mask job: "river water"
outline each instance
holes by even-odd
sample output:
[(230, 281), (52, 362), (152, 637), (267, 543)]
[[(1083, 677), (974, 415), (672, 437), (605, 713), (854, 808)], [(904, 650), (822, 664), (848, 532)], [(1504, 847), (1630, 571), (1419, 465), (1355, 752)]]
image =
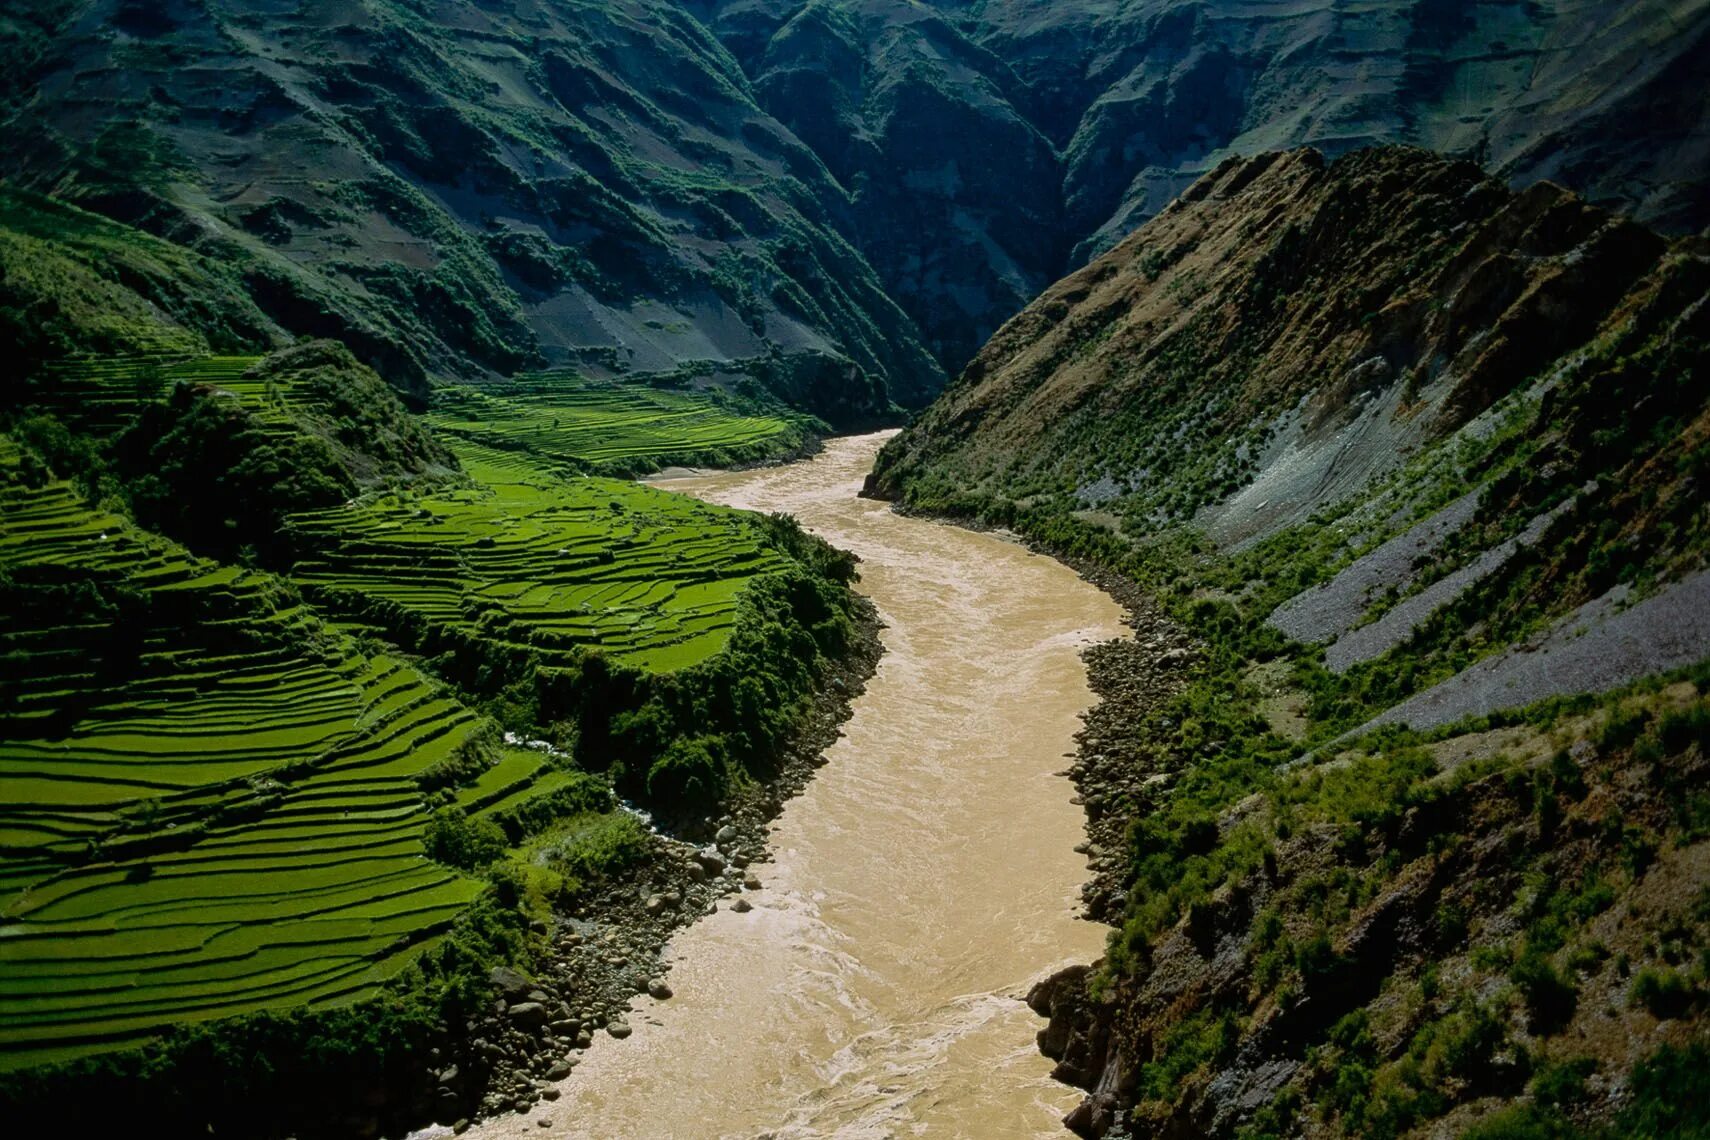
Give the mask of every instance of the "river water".
[(653, 1140), (939, 1137), (979, 1140), (1067, 1136), (1059, 1121), (1079, 1095), (1053, 1083), (1033, 1041), (1040, 1023), (1020, 1000), (1032, 982), (1063, 965), (1092, 959), (1102, 951), (1102, 928), (1074, 916), (1086, 862), (1071, 849), (1082, 837), (1082, 818), (1064, 769), (1081, 713), (1092, 703), (1079, 653), (1086, 645), (1123, 634), (1118, 605), (1058, 563), (996, 537), (902, 516), (856, 494), (886, 433), (832, 441), (819, 458), (785, 467), (667, 480), (668, 489), (740, 508), (791, 513), (812, 531), (861, 557), (861, 586), (884, 620), (885, 656), (823, 768), (773, 825), (774, 862), (756, 866), (765, 888), (749, 894), (751, 913), (717, 912), (677, 936), (670, 948), (672, 1000), (636, 999), (632, 1038), (618, 1043), (601, 1034), (554, 1101), (484, 1126), (477, 1135)]

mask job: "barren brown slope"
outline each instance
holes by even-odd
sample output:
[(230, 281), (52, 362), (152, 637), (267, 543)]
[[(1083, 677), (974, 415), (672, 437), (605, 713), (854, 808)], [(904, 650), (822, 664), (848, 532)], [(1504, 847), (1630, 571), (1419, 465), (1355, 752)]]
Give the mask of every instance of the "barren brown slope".
[[(1112, 511), (1146, 526), (1197, 518), (1225, 541), (1243, 540), (1287, 524), (1352, 491), (1484, 410), (1594, 335), (1670, 247), (1662, 238), (1548, 183), (1514, 194), (1473, 167), (1408, 148), (1382, 148), (1328, 162), (1311, 149), (1226, 162), (1106, 256), (1060, 282), (1000, 330), (940, 400), (882, 458), (877, 488), (931, 497), (935, 479), (975, 494), (999, 489)], [(1236, 491), (1270, 480), (1278, 493), (1234, 500)]]

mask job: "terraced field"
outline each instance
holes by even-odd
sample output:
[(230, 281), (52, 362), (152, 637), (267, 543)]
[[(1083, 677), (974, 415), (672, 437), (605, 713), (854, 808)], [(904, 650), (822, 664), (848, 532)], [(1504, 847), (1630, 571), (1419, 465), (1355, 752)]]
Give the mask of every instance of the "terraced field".
[[(0, 1067), (12, 1068), (125, 1043), (169, 1023), (274, 1007), (350, 1000), (371, 991), (475, 898), (479, 884), (423, 856), (424, 797), (416, 778), (462, 745), (477, 723), (473, 713), (398, 659), (357, 654), (347, 639), (329, 635), (275, 578), (192, 559), (181, 549), (87, 506), (62, 482), (32, 489), (15, 480), (0, 483), (0, 571), (9, 602), (0, 613), (0, 895)], [(525, 759), (483, 802), (491, 809), (540, 790), (539, 772)], [(0, 475), (16, 473), (18, 450), (0, 438)]]
[(829, 428), (796, 412), (765, 414), (738, 410), (731, 402), (709, 394), (584, 379), (567, 372), (524, 374), (491, 389), (438, 388), (429, 422), (445, 437), (502, 450), (527, 452), (551, 463), (566, 463), (598, 473), (621, 475), (645, 474), (670, 464), (728, 466), (781, 456), (801, 448), (812, 433)]
[(254, 409), (279, 406), (280, 394), (267, 391), (264, 382), (245, 380), (244, 373), (263, 358), (252, 356), (222, 356), (188, 357), (163, 354), (114, 357), (93, 357), (62, 362), (46, 370), (50, 381), (42, 386), (37, 401), (66, 420), (91, 431), (110, 431), (127, 423), (142, 403), (160, 400), (179, 382), (209, 384), (234, 393)]
[(291, 573), (319, 603), (343, 616), (372, 615), (379, 600), (437, 627), (541, 653), (549, 663), (595, 647), (614, 661), (657, 672), (686, 668), (719, 652), (735, 622), (737, 598), (748, 582), (782, 564), (743, 515), (627, 482), (591, 477), (558, 478), (522, 454), (465, 443), (454, 448), (476, 486), (423, 495), (386, 495), (350, 505), (292, 517), (294, 542), (305, 552)]
[[(697, 397), (544, 378), (529, 379), (516, 400), (463, 391), (451, 401), (469, 415), (448, 430), (465, 478), (368, 493), (344, 505), (288, 517), (293, 563), (287, 579), (207, 560), (84, 501), (70, 482), (39, 483), (10, 439), (0, 435), (0, 881), (0, 1071), (126, 1046), (171, 1025), (275, 1008), (347, 1002), (368, 995), (447, 929), (483, 888), (480, 880), (427, 859), (422, 844), (432, 800), (508, 826), (598, 804), (604, 784), (534, 750), (498, 746), (469, 707), (396, 655), (360, 649), (352, 631), (398, 638), (398, 621), (531, 651), (542, 664), (564, 663), (595, 647), (611, 661), (656, 674), (686, 668), (720, 653), (733, 631), (743, 588), (788, 562), (749, 517), (625, 481), (575, 474), (580, 469), (778, 453), (806, 429), (793, 421), (736, 415)], [(209, 384), (241, 401), (269, 431), (295, 431), (293, 393), (251, 373), (257, 358), (158, 356), (63, 364), (46, 407), (82, 430), (110, 434), (181, 381)], [(461, 782), (439, 795), (423, 790), (456, 760)]]

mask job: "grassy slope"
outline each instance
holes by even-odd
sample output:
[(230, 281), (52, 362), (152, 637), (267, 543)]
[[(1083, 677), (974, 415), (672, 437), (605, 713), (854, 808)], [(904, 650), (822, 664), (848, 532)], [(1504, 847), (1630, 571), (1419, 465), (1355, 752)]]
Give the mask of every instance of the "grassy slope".
[(683, 390), (594, 381), (566, 373), (522, 374), (503, 386), (480, 389), (448, 386), (437, 390), (429, 421), (442, 436), (492, 449), (526, 453), (540, 460), (609, 475), (631, 476), (653, 472), (668, 464), (729, 466), (790, 455), (806, 448), (814, 433), (830, 429), (822, 422), (793, 412), (762, 396), (732, 396), (721, 389)]
[(0, 779), (6, 806), (0, 883), (5, 925), (0, 1062), (8, 1069), (140, 1040), (164, 1025), (272, 1007), (351, 999), (369, 993), (476, 897), (478, 882), (427, 861), (421, 846), (424, 798), (416, 777), (467, 745), (475, 715), (410, 666), (331, 636), (276, 578), (208, 563), (86, 504), (68, 483), (23, 481), (18, 448), (7, 442), (0, 565), (7, 586), (5, 720)]
[[(1704, 565), (1705, 260), (1689, 241), (1639, 264), (1580, 277), (1605, 231), (1569, 200), (1487, 198), (1484, 219), (1455, 225), (1477, 177), (1406, 152), (1346, 159), (1331, 168), (1232, 168), (1011, 323), (962, 379), (884, 455), (877, 483), (916, 507), (984, 516), (1141, 585), (1193, 644), (1183, 675), (1148, 658), (1107, 678), (1108, 693), (1153, 692), (1084, 742), (1081, 767), (1102, 848), (1092, 902), (1119, 930), (1093, 989), (1115, 1003), (1087, 1018), (1063, 1074), (1107, 1091), (1081, 1111), (1079, 1127), (1109, 1129), (1116, 1109), (1153, 1127), (1284, 1135), (1391, 1135), (1449, 1114), (1463, 1125), (1522, 1093), (1545, 1062), (1590, 1056), (1605, 1075), (1564, 1112), (1587, 1125), (1616, 1114), (1615, 1082), (1642, 1057), (1655, 1024), (1618, 970), (1677, 969), (1689, 994), (1710, 980), (1668, 947), (1671, 921), (1695, 922), (1704, 834), (1700, 687), (1588, 716), (1588, 702), (1535, 709), (1520, 742), (1457, 728), (1453, 745), (1394, 734), (1348, 754), (1338, 738), (1407, 696), (1530, 637), (1580, 603), (1619, 586), (1642, 597)], [(1354, 625), (1369, 624), (1557, 507), (1541, 538), (1438, 608), (1397, 647), (1342, 672), (1326, 669), (1323, 646), (1288, 642), (1270, 615), (1475, 487), (1483, 493), (1470, 522), (1443, 545), (1411, 559), (1396, 587), (1366, 596)], [(1542, 874), (1568, 894), (1602, 883), (1618, 902), (1658, 891), (1664, 909), (1607, 925), (1627, 950), (1627, 966), (1588, 951), (1581, 935), (1521, 937), (1555, 905), (1525, 885)], [(1529, 1005), (1552, 977), (1622, 1011), (1617, 1032), (1596, 1030), (1597, 1018), (1532, 1021)], [(1623, 817), (1634, 832), (1573, 848), (1557, 828), (1557, 785), (1624, 789), (1587, 805), (1575, 836)], [(1249, 491), (1319, 453), (1346, 457), (1376, 439), (1379, 458), (1294, 491)], [(1671, 879), (1620, 861), (1623, 842), (1670, 852)], [(1642, 749), (1602, 725), (1641, 711)], [(1670, 1015), (1663, 1040), (1690, 1041), (1700, 1022)], [(1465, 925), (1433, 934), (1436, 908), (1459, 907)], [(1362, 387), (1343, 376), (1375, 356)], [(1580, 776), (1550, 768), (1565, 749)], [(1354, 393), (1378, 418), (1348, 410)], [(1080, 1024), (1062, 1000), (1058, 1025)]]

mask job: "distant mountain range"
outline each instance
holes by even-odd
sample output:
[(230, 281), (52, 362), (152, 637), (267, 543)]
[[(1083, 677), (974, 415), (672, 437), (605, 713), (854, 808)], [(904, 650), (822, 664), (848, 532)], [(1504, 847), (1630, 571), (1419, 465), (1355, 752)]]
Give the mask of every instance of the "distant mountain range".
[(1009, 316), (1066, 271), (1114, 243), (1225, 156), (1309, 143), (1331, 154), (1377, 142), (1407, 142), (1471, 157), (1514, 182), (1550, 178), (1671, 231), (1710, 223), (1705, 86), (1692, 80), (1710, 71), (1710, 4), (1420, 1), (1352, 7), (1326, 2), (800, 2), (793, 0), (433, 3), (236, 0), (22, 0), (0, 17), (0, 106), (8, 142), (0, 167), (10, 184), (68, 200), (226, 263), (258, 307), (284, 332), (339, 337), (401, 388), (421, 394), (432, 379), (478, 380), (541, 365), (706, 384), (753, 377), (787, 401), (845, 425), (925, 402)]

